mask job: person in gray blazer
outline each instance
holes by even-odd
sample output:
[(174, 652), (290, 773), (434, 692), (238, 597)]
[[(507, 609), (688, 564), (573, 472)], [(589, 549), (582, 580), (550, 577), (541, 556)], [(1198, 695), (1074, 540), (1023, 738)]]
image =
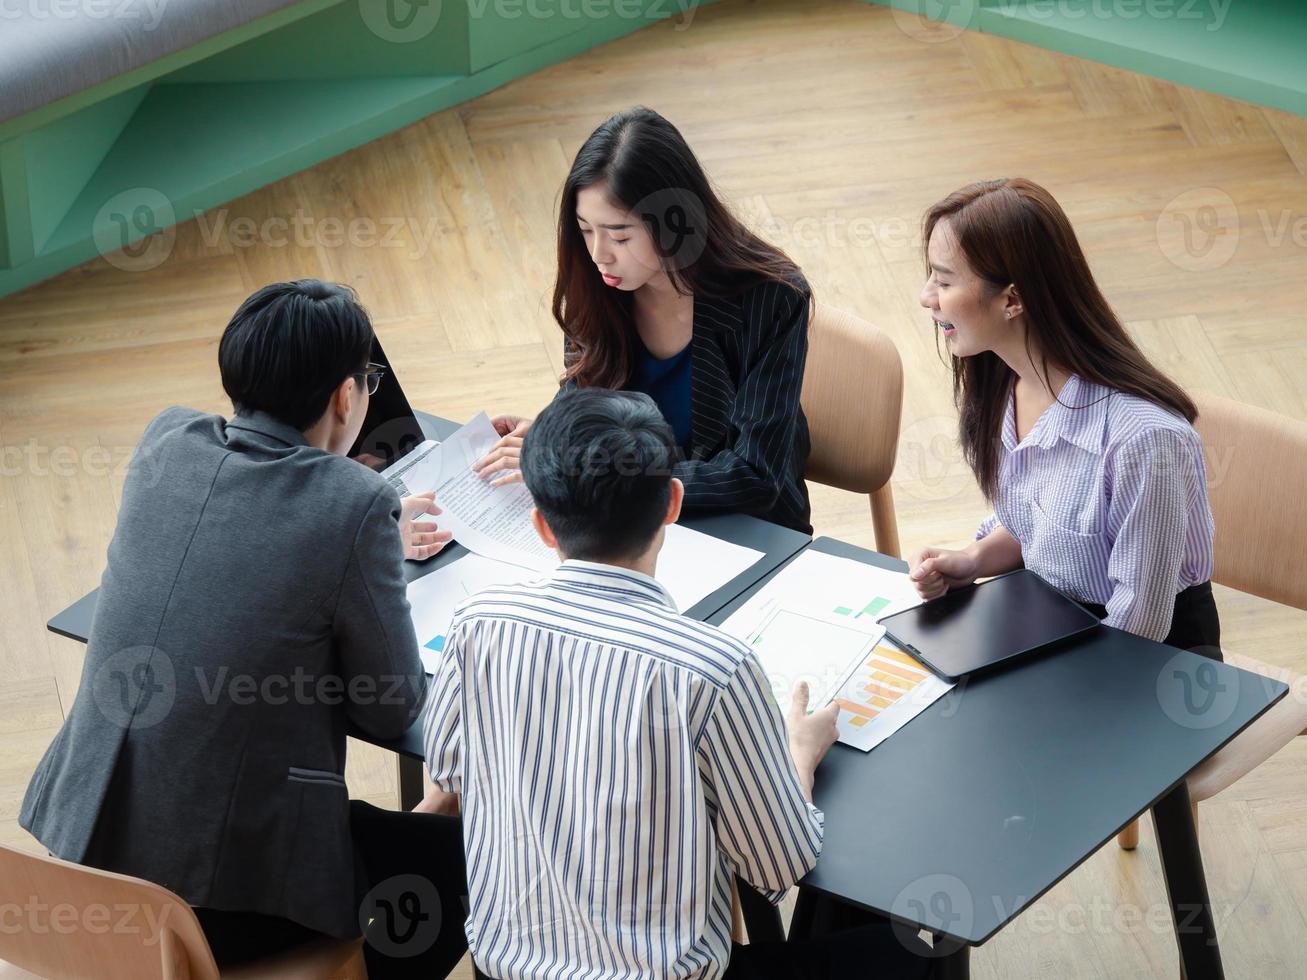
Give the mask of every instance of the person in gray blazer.
[[(345, 456), (360, 430), (382, 368), (368, 363), (374, 333), (366, 312), (345, 287), (308, 280), (267, 286), (244, 302), (224, 332), (218, 354), (223, 384), (236, 412), (232, 419), (169, 407), (147, 426), (127, 474), (76, 700), (30, 781), (19, 822), (58, 857), (158, 882), (195, 906), (221, 964), (253, 958), (317, 936), (353, 937), (368, 925), (369, 908), (394, 906), (401, 895), (359, 900), (379, 874), (410, 870), (461, 895), (463, 874), (458, 820), (424, 814), (390, 814), (349, 801), (344, 776), (348, 726), (385, 739), (403, 734), (423, 704), (426, 682), (406, 596), (403, 557), (428, 558), (450, 539), (425, 517), (439, 512), (430, 494), (402, 500), (381, 475)], [(397, 948), (395, 927), (368, 951), (371, 975), (384, 977), (388, 952), (431, 977), (447, 973), (465, 949), (460, 915), (446, 914), (435, 930), (426, 917), (424, 957)], [(425, 838), (431, 843), (399, 855), (385, 845)]]

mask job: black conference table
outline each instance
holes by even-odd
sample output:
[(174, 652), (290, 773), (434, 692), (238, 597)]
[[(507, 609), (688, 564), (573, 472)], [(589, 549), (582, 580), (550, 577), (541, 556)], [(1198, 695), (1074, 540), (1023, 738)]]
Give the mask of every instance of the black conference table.
[[(1081, 638), (994, 673), (968, 678), (868, 754), (836, 743), (817, 771), (813, 797), (826, 816), (824, 848), (816, 868), (803, 879), (789, 934), (804, 937), (822, 895), (878, 912), (912, 934), (923, 928), (935, 935), (936, 978), (966, 977), (970, 947), (981, 945), (1136, 818), (1151, 808), (1185, 980), (1220, 978), (1223, 973), (1185, 777), (1288, 692), (1282, 683), (1104, 626)], [(819, 538), (809, 548), (893, 570), (907, 570), (905, 562), (832, 539)], [(751, 897), (744, 902), (751, 935), (775, 936), (779, 917)], [(719, 625), (765, 583), (761, 582), (708, 618)]]
[[(1185, 777), (1287, 693), (1287, 685), (1103, 626), (1074, 641), (999, 671), (964, 681), (869, 753), (835, 744), (817, 771), (814, 802), (827, 814), (822, 858), (802, 883), (790, 934), (807, 934), (815, 904), (826, 896), (877, 912), (914, 934), (922, 928), (935, 936), (937, 978), (967, 977), (970, 947), (981, 945), (1137, 817), (1151, 809), (1180, 953), (1183, 980), (1222, 978), (1222, 968)], [(890, 569), (907, 569), (902, 561), (831, 539), (816, 539), (741, 514), (686, 520), (687, 526), (762, 551), (765, 558), (685, 613), (719, 625), (805, 547)], [(379, 740), (357, 731), (350, 734), (398, 753), (401, 806), (412, 807), (423, 795), (421, 734), (415, 725), (397, 741)], [(741, 887), (745, 918), (753, 938), (780, 938), (780, 915), (748, 887)], [(90, 633), (95, 591), (49, 620), (49, 630), (84, 642)], [(410, 581), (460, 557), (466, 550), (453, 544), (433, 559), (405, 564)], [(418, 413), (428, 436), (444, 439), (457, 424)]]

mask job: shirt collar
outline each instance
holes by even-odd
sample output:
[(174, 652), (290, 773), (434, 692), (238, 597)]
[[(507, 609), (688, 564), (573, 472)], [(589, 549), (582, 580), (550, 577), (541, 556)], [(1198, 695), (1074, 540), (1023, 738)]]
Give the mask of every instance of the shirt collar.
[(675, 602), (667, 591), (656, 579), (643, 573), (627, 568), (600, 563), (568, 559), (559, 566), (554, 573), (552, 580), (594, 589), (631, 593), (637, 598), (654, 601), (674, 611), (678, 611)]
[(247, 412), (239, 413), (227, 423), (227, 427), (257, 433), (277, 440), (289, 446), (301, 446), (308, 444), (302, 432), (287, 423), (281, 421), (267, 413), (260, 411)]
[[(1111, 390), (1082, 379), (1073, 373), (1059, 392), (1056, 400), (1036, 422), (1033, 430), (1028, 436), (1029, 444), (1049, 449), (1062, 439), (1089, 452), (1100, 454), (1104, 448), (1107, 413), (1107, 403)], [(1016, 448), (1015, 421), (1015, 401), (1013, 396), (1009, 401), (1004, 421), (1003, 437), (1009, 451)]]

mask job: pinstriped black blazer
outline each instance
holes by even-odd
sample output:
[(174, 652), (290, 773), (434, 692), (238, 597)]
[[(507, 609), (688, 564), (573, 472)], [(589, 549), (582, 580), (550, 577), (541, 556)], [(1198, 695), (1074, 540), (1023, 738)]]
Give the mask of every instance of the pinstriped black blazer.
[(810, 446), (807, 423), (799, 403), (807, 352), (809, 292), (805, 281), (799, 290), (774, 282), (761, 283), (730, 299), (695, 296), (691, 365), (692, 434), (689, 458), (677, 466), (674, 474), (684, 482), (686, 513), (744, 512), (811, 534), (810, 502), (803, 477)]
[(695, 296), (691, 360), (691, 444), (688, 456), (673, 471), (685, 486), (685, 514), (733, 512), (750, 514), (811, 534), (811, 509), (803, 476), (810, 447), (808, 428), (799, 401), (806, 360), (810, 292), (806, 282), (799, 278), (793, 287), (770, 281), (754, 285), (733, 299)]

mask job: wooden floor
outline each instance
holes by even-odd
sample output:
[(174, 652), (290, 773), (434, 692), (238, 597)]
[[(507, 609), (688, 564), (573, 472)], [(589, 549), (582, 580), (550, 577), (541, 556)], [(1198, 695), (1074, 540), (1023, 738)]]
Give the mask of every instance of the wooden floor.
[[(548, 315), (557, 192), (578, 144), (610, 112), (637, 102), (655, 107), (680, 127), (727, 199), (801, 264), (822, 301), (854, 310), (891, 332), (907, 372), (902, 449), (893, 481), (904, 548), (967, 540), (985, 510), (956, 449), (947, 375), (916, 297), (923, 277), (918, 230), (923, 209), (958, 186), (979, 178), (1022, 174), (1048, 186), (1072, 217), (1103, 289), (1144, 347), (1182, 383), (1307, 419), (1307, 121), (983, 35), (928, 32), (893, 11), (856, 2), (727, 1), (696, 12), (688, 26), (663, 23), (496, 91), (180, 225), (163, 264), (134, 273), (102, 259), (0, 303), (0, 598), (0, 840), (35, 846), (15, 822), (23, 788), (77, 691), (83, 646), (46, 633), (45, 619), (96, 585), (114, 523), (125, 459), (149, 418), (170, 404), (227, 412), (216, 370), (216, 339), (241, 298), (268, 281), (308, 276), (347, 282), (359, 289), (416, 405), (456, 419), (480, 410), (534, 412), (548, 400), (560, 370), (560, 335)], [(1229, 977), (1307, 978), (1307, 740), (1301, 739), (1201, 811), (1203, 849)], [(1133, 855), (1108, 845), (972, 958), (976, 977), (1126, 978), (1176, 975), (1176, 956), (1150, 827)], [(1219, 591), (1227, 647), (1307, 672), (1307, 614)], [(814, 488), (816, 532), (872, 544), (865, 499)], [(353, 746), (348, 775), (353, 794), (394, 806), (394, 763), (377, 749)], [(279, 217), (293, 230), (288, 244), (270, 220)]]

